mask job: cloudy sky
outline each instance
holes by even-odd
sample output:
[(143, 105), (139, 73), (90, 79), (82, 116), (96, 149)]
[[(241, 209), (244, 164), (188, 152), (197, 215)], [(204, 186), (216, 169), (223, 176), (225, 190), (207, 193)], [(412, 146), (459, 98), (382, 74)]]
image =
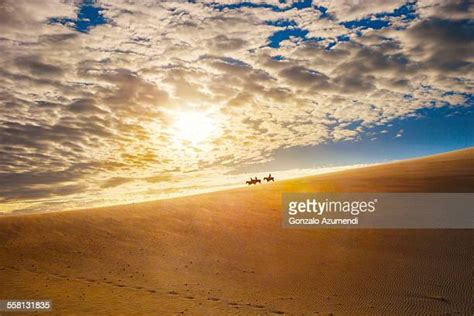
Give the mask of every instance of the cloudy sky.
[(230, 0), (203, 1), (37, 0), (2, 0), (0, 9), (0, 212), (65, 209), (147, 200), (241, 183), (248, 173), (262, 175), (270, 170), (284, 177), (312, 172), (322, 167), (349, 166), (393, 160), (467, 147), (474, 145), (473, 92), (474, 10), (469, 1), (331, 0), (324, 1)]

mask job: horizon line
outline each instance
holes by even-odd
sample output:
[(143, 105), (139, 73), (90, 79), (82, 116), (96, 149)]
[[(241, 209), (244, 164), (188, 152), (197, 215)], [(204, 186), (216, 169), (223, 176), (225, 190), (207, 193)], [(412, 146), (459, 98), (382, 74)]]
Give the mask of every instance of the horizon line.
[[(200, 192), (196, 192), (168, 197), (150, 199), (137, 202), (112, 204), (106, 205), (101, 205), (89, 207), (68, 209), (64, 210), (47, 210), (29, 211), (15, 210), (8, 212), (0, 212), (0, 217), (10, 217), (32, 215), (41, 215), (46, 214), (68, 212), (105, 209), (112, 207), (122, 207), (141, 204), (170, 200), (203, 195), (212, 193), (229, 191), (240, 188), (247, 188), (248, 186), (244, 184), (237, 185), (224, 185), (213, 188), (217, 188)], [(417, 156), (404, 159), (393, 160), (385, 162), (378, 162), (366, 164), (358, 164), (333, 167), (324, 167), (316, 169), (293, 169), (278, 171), (269, 171), (272, 172), (288, 172), (296, 170), (323, 170), (322, 172), (305, 175), (301, 175), (294, 177), (283, 178), (278, 182), (283, 182), (325, 175), (338, 173), (350, 170), (358, 170), (378, 166), (411, 161), (422, 159), (474, 149), (474, 146), (469, 146), (464, 148), (428, 155)], [(263, 183), (260, 185), (271, 185), (275, 183)], [(324, 171), (324, 169), (333, 169), (331, 170)]]

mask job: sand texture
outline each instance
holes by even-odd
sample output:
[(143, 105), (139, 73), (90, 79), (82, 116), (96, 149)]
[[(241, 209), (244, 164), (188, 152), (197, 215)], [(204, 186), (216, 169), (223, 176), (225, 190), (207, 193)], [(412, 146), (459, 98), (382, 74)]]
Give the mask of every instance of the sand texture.
[(206, 194), (146, 203), (89, 210), (36, 214), (0, 216), (0, 299), (53, 299), (55, 313), (63, 315), (99, 314), (103, 315), (166, 314), (221, 315), (227, 314), (354, 315), (471, 314), (472, 308), (473, 230), (302, 230), (281, 228), (281, 192), (474, 192), (474, 148), (466, 150), (384, 165), (284, 181)]

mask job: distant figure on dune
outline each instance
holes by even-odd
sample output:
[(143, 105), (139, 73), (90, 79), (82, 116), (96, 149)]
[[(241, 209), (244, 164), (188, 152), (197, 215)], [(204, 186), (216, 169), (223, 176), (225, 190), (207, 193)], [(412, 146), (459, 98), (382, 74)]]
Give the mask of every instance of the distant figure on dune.
[[(256, 178), (252, 178), (252, 176), (249, 181), (248, 179), (245, 183), (248, 185), (256, 185), (257, 183), (261, 183), (261, 180), (257, 178), (257, 176), (254, 177)], [(268, 176), (263, 178), (267, 183), (271, 181), (274, 182), (274, 177), (273, 177), (270, 172)]]
[(254, 184), (261, 183), (261, 180), (256, 177), (254, 178), (256, 179), (250, 178), (250, 181), (246, 181), (246, 184), (250, 185)]
[(270, 182), (270, 181), (274, 182), (274, 176), (273, 178), (270, 172), (268, 177), (264, 177), (263, 179), (267, 181), (265, 182)]

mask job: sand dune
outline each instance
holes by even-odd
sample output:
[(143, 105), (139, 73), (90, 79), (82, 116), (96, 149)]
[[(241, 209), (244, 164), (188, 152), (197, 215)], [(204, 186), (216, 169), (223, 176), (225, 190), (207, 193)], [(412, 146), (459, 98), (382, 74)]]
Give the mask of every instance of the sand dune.
[(53, 299), (56, 314), (238, 314), (320, 314), (351, 315), (472, 313), (472, 230), (309, 230), (281, 229), (281, 192), (343, 191), (352, 192), (474, 192), (474, 148), (440, 155), (372, 167), (174, 199), (131, 205), (67, 212), (6, 216), (0, 217), (0, 298), (29, 299)]

